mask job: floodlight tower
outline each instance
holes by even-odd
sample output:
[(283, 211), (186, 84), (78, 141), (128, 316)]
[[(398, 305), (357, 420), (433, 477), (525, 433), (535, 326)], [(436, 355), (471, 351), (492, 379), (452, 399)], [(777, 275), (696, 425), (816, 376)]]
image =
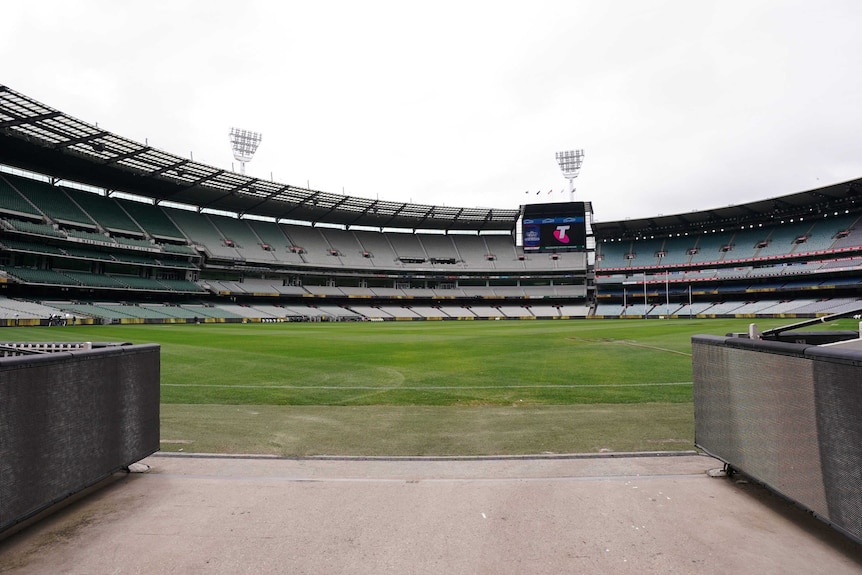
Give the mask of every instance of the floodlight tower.
[(564, 151), (556, 153), (556, 159), (560, 167), (564, 177), (568, 180), (569, 184), (570, 201), (574, 201), (574, 179), (577, 177), (583, 161), (584, 155), (583, 150), (574, 150), (572, 151)]
[(231, 128), (230, 133), (230, 141), (235, 159), (240, 162), (241, 173), (245, 175), (245, 164), (251, 161), (257, 149), (262, 138), (261, 134), (253, 131)]

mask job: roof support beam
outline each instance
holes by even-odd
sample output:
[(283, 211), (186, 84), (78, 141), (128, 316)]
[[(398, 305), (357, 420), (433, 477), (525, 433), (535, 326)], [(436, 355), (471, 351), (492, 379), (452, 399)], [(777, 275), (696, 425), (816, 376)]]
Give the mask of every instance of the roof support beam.
[(104, 164), (107, 165), (120, 162), (127, 159), (139, 156), (153, 149), (148, 146), (142, 148), (130, 151), (126, 153), (115, 156), (104, 161)]
[(146, 173), (148, 177), (152, 177), (158, 175), (160, 175), (171, 170), (181, 167), (190, 163), (190, 160), (182, 160), (166, 166), (156, 170)]
[(293, 207), (279, 217), (281, 219), (285, 219), (288, 215), (302, 207), (309, 207), (307, 202), (311, 203), (310, 207), (313, 209), (316, 205), (316, 198), (321, 192), (315, 192), (307, 198), (302, 202), (298, 203)]
[[(45, 121), (63, 115), (59, 112), (54, 112), (26, 118), (22, 117), (17, 117), (17, 119), (0, 122), (0, 129), (10, 128), (21, 125)], [(10, 112), (9, 115), (13, 115)]]
[(346, 202), (349, 198), (348, 196), (344, 196), (341, 200), (336, 203), (328, 210), (323, 214), (321, 215), (319, 219), (320, 219), (328, 215), (334, 211), (341, 205)]
[(215, 198), (210, 202), (201, 205), (202, 208), (209, 208), (223, 199), (229, 196), (234, 195), (238, 192), (244, 189), (250, 189), (254, 186), (252, 185), (258, 180), (254, 179), (248, 182), (244, 182), (238, 185), (224, 193)]
[(110, 135), (110, 133), (105, 131), (100, 131), (75, 138), (71, 138), (63, 141), (63, 142), (54, 144), (54, 148), (67, 148), (82, 143), (87, 143), (105, 136)]
[(266, 204), (267, 202), (271, 201), (273, 197), (277, 196), (283, 192), (290, 189), (290, 185), (284, 185), (275, 191), (267, 195), (259, 202), (250, 206), (245, 213), (254, 213), (255, 209)]
[(379, 200), (375, 200), (364, 210), (351, 222), (346, 226), (358, 225), (362, 225), (356, 223), (365, 217), (370, 210), (372, 213), (376, 213), (376, 209), (379, 204)]

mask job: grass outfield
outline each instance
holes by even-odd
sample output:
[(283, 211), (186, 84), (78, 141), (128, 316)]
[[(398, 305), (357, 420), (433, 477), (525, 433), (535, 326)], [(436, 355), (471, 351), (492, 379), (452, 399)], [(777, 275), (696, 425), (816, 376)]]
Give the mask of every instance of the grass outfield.
[[(241, 324), (86, 326), (15, 329), (15, 339), (33, 341), (122, 341), (162, 344), (162, 449), (168, 451), (259, 453), (282, 455), (467, 455), (692, 449), (693, 431), (690, 336), (697, 333), (719, 334), (746, 330), (750, 320), (588, 320), (584, 321), (513, 321), (280, 324)], [(758, 320), (761, 329), (787, 324), (789, 320)]]

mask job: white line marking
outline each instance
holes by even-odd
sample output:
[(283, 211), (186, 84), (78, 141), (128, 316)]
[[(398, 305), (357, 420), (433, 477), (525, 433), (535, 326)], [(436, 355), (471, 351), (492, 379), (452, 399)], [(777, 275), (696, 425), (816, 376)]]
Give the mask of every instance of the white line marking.
[(362, 390), (385, 391), (411, 391), (460, 390), (505, 389), (578, 389), (624, 387), (692, 386), (692, 382), (664, 382), (660, 383), (599, 384), (579, 385), (510, 385), (488, 386), (364, 386), (334, 386), (250, 385), (210, 384), (183, 384), (161, 383), (165, 387), (194, 387), (217, 388), (258, 389), (320, 390)]
[(642, 344), (630, 341), (622, 340), (616, 340), (612, 343), (617, 343), (631, 346), (635, 347), (639, 347), (675, 354), (692, 357), (691, 353), (677, 351), (659, 347)]

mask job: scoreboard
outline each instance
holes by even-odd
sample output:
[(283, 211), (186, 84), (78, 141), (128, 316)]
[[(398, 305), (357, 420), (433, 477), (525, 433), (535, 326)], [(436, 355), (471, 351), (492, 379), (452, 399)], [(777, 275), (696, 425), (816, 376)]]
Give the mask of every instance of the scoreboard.
[(524, 252), (550, 252), (573, 251), (586, 251), (586, 211), (585, 202), (569, 202), (565, 203), (533, 204), (524, 206), (522, 221), (522, 239)]

